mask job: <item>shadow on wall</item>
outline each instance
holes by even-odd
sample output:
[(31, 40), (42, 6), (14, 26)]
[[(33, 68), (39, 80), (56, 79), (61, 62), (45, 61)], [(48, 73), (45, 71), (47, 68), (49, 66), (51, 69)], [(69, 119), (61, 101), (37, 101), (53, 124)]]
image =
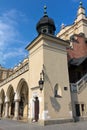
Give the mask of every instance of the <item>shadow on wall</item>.
[(60, 105), (55, 97), (50, 97), (50, 99), (52, 106), (54, 109), (54, 110), (58, 112), (60, 110), (61, 106)]

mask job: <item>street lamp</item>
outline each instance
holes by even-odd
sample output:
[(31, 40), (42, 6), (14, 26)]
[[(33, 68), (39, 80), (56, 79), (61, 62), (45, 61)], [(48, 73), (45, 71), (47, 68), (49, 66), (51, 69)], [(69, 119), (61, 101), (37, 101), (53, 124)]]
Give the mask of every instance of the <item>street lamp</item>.
[(41, 92), (43, 90), (44, 80), (44, 73), (42, 69), (42, 72), (40, 74), (40, 80), (38, 82), (40, 90)]

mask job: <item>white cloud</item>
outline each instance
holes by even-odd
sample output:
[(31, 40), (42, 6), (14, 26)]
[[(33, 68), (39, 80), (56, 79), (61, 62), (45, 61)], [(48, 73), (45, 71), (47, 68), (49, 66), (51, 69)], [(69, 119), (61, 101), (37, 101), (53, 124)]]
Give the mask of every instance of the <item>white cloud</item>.
[(24, 50), (20, 48), (20, 49), (13, 50), (15, 49), (12, 50), (14, 51), (9, 51), (8, 53), (4, 54), (3, 58), (5, 62), (5, 60), (11, 58), (15, 58), (19, 56), (25, 56), (25, 54)]
[(22, 44), (23, 44), (23, 40), (22, 43), (20, 38), (20, 34), (21, 35), (18, 29), (17, 28), (19, 25), (21, 19), (26, 20), (26, 17), (20, 12), (16, 10), (12, 10), (8, 11), (4, 13), (3, 12), (0, 16), (0, 64), (4, 64), (5, 66), (7, 59), (10, 60), (12, 59), (10, 58), (14, 58), (16, 57), (25, 55), (25, 51), (23, 47), (20, 45), (20, 41), (21, 43)]

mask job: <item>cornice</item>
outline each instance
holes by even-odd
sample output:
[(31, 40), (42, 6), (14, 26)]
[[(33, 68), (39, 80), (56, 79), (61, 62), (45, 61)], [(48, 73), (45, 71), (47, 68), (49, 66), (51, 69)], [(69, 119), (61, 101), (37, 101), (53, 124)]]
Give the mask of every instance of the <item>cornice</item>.
[(69, 43), (68, 42), (57, 37), (53, 35), (45, 34), (41, 34), (33, 40), (26, 48), (28, 50), (30, 50), (37, 44), (42, 40), (45, 40), (43, 39), (47, 40), (60, 44), (66, 46), (68, 46)]

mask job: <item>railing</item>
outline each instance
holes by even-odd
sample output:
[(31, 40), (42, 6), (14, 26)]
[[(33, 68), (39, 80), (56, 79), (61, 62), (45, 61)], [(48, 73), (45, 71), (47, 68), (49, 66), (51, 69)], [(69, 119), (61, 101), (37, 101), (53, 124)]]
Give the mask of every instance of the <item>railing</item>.
[(87, 74), (83, 76), (78, 82), (74, 83), (72, 83), (70, 84), (71, 88), (71, 92), (75, 92), (79, 93), (86, 87), (87, 79)]

